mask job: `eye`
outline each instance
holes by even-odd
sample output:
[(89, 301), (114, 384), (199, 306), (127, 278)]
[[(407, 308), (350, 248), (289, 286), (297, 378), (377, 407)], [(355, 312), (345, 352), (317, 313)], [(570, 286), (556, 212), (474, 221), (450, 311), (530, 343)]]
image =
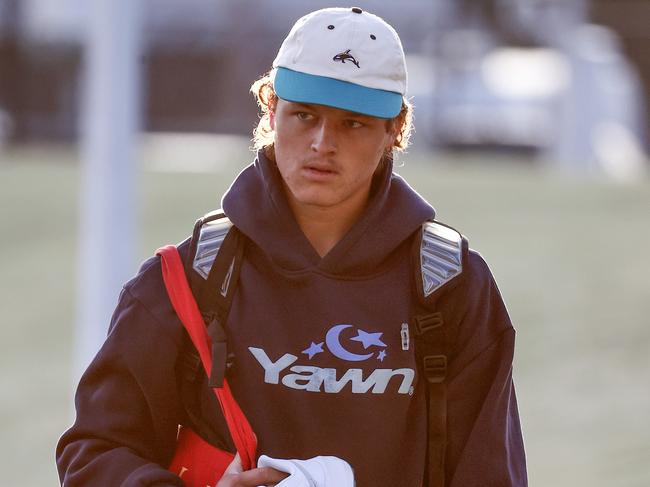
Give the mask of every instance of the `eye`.
[(357, 120), (351, 119), (349, 119), (345, 121), (346, 126), (349, 128), (350, 128), (354, 129), (363, 127), (364, 125), (363, 123)]
[(373, 40), (376, 40), (376, 36), (374, 34), (370, 34), (370, 38)]
[(310, 120), (313, 118), (313, 115), (309, 113), (300, 111), (295, 114), (298, 119), (301, 120), (305, 121)]
[(328, 25), (328, 27), (326, 27), (330, 30), (332, 30), (336, 27), (333, 25)]

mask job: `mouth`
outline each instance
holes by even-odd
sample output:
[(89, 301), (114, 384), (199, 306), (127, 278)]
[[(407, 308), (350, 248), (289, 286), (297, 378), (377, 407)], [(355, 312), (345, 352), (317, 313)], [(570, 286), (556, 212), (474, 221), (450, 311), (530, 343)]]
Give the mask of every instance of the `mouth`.
[(330, 165), (316, 164), (308, 164), (303, 167), (303, 172), (310, 177), (319, 178), (325, 178), (334, 176), (339, 173), (334, 167)]

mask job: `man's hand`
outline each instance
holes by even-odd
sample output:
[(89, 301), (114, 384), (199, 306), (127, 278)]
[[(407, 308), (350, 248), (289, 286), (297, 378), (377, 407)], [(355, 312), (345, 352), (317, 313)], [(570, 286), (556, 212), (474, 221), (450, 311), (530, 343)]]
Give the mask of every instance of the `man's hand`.
[(224, 473), (223, 477), (218, 482), (215, 487), (252, 487), (265, 486), (272, 487), (290, 475), (285, 472), (281, 472), (270, 467), (256, 468), (244, 472), (241, 464), (241, 460), (238, 453)]

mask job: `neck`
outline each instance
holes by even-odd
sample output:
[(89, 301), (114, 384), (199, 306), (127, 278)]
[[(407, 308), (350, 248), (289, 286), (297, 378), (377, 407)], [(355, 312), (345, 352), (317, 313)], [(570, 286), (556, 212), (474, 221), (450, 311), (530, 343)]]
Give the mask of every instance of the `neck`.
[(318, 254), (323, 257), (339, 242), (356, 222), (365, 208), (368, 198), (370, 187), (366, 192), (332, 207), (326, 207), (299, 203), (287, 189), (289, 203), (299, 226), (306, 237)]

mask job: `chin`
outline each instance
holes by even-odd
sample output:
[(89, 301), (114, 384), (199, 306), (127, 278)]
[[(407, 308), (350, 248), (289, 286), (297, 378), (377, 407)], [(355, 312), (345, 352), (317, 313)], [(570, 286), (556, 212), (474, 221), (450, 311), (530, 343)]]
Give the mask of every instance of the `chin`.
[(334, 206), (339, 202), (339, 198), (334, 195), (315, 194), (310, 192), (306, 192), (302, 194), (294, 194), (294, 197), (297, 202), (304, 205), (319, 206), (323, 207)]

